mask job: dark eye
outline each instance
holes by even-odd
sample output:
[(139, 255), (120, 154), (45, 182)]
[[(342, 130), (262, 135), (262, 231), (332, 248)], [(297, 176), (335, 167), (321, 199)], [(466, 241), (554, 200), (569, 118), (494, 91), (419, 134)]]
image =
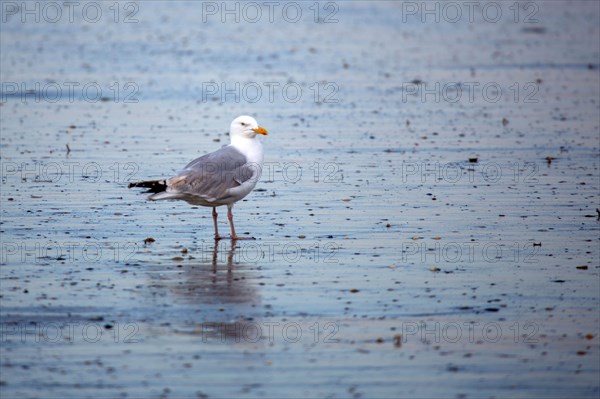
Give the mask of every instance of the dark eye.
[(241, 122), (240, 123), (242, 126), (246, 126), (247, 124), (243, 122)]

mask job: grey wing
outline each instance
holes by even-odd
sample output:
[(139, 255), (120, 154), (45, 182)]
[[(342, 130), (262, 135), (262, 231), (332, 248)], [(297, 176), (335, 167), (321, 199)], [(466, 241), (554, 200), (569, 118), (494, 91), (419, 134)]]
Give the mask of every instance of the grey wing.
[(245, 156), (232, 146), (226, 146), (216, 151), (205, 155), (192, 161), (176, 176), (168, 180), (168, 188), (166, 192), (186, 194), (202, 197), (209, 201), (224, 199), (228, 196), (228, 190), (239, 186), (243, 183), (260, 175), (256, 165), (248, 163)]

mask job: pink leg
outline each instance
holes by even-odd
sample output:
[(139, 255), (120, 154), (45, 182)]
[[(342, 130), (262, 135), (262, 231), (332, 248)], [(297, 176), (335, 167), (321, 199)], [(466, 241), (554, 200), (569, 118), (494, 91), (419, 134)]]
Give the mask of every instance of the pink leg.
[(222, 237), (219, 236), (218, 231), (218, 227), (217, 220), (218, 214), (216, 211), (216, 207), (213, 207), (213, 211), (212, 212), (214, 227), (215, 233), (214, 238), (215, 236), (215, 240), (220, 240)]
[(251, 237), (240, 237), (236, 235), (233, 218), (232, 209), (233, 205), (228, 205), (228, 214), (227, 214), (231, 229), (231, 236), (232, 240), (252, 240), (255, 238)]

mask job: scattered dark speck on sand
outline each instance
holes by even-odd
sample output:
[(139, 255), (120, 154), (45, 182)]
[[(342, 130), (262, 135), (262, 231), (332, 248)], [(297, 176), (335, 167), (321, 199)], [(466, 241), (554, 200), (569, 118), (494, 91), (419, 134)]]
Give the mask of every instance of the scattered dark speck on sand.
[(546, 33), (546, 29), (545, 27), (537, 26), (528, 26), (530, 27), (526, 27), (522, 28), (522, 32), (527, 33), (542, 34)]
[(583, 265), (581, 266), (576, 266), (576, 269), (581, 270), (588, 270), (588, 266), (587, 265)]
[(472, 157), (467, 160), (471, 163), (476, 163), (478, 162), (478, 158), (476, 157)]
[(156, 241), (154, 238), (150, 237), (149, 237), (145, 239), (144, 238), (144, 243), (147, 244), (152, 243)]
[(559, 280), (553, 280), (553, 282), (558, 283), (564, 283), (565, 281), (566, 280), (562, 280), (558, 279)]
[(507, 126), (509, 124), (509, 120), (507, 118), (503, 118), (502, 120), (502, 124), (503, 126)]

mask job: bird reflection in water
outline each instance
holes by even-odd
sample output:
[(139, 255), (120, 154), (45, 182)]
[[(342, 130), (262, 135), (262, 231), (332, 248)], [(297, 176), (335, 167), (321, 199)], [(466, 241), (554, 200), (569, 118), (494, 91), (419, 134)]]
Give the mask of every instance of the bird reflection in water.
[[(227, 258), (227, 267), (228, 275), (232, 273), (233, 261), (234, 253), (237, 246), (235, 242), (231, 242), (233, 243), (228, 251)], [(218, 242), (215, 242), (213, 249), (212, 262), (212, 267), (213, 273), (215, 276), (217, 272), (218, 260), (218, 253), (219, 255), (218, 246)]]
[(235, 257), (237, 243), (227, 241), (215, 242), (211, 255), (209, 248), (198, 254), (200, 258), (195, 254), (192, 265), (184, 265), (184, 270), (175, 277), (161, 281), (173, 298), (175, 307), (181, 306), (181, 309), (174, 309), (176, 314), (183, 314), (182, 326), (176, 329), (180, 333), (201, 336), (203, 341), (232, 343), (251, 342), (255, 343), (261, 334), (262, 327), (259, 322), (262, 317), (258, 287), (260, 278), (258, 264), (246, 264)]

